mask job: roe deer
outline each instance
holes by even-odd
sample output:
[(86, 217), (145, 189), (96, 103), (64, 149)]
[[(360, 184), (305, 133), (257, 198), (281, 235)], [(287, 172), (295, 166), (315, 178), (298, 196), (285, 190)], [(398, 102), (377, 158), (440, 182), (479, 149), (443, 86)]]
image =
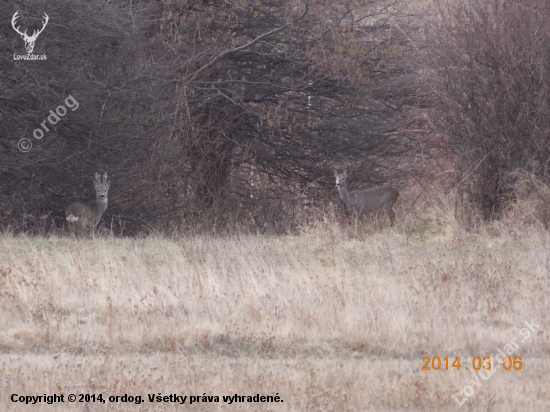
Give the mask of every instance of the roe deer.
[(367, 213), (383, 210), (387, 212), (391, 223), (390, 227), (394, 227), (395, 213), (392, 208), (395, 204), (399, 196), (399, 192), (395, 189), (390, 187), (378, 187), (370, 189), (348, 192), (346, 185), (347, 172), (339, 173), (335, 168), (334, 172), (336, 179), (336, 185), (339, 191), (341, 198), (348, 208), (353, 209), (356, 214), (355, 230), (357, 235), (357, 225), (360, 219)]
[(95, 173), (95, 178), (93, 182), (96, 192), (96, 201), (88, 203), (75, 202), (69, 205), (66, 211), (66, 219), (72, 232), (76, 228), (82, 232), (88, 225), (92, 227), (92, 229), (98, 224), (107, 207), (108, 201), (108, 192), (111, 181), (107, 182), (107, 173), (105, 173), (101, 181), (99, 173)]

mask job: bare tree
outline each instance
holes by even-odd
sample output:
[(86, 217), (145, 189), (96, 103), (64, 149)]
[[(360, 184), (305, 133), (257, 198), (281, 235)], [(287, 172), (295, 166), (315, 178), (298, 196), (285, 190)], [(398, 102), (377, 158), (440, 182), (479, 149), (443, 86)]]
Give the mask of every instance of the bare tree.
[(515, 170), (522, 170), (534, 174), (544, 181), (548, 181), (550, 121), (548, 114), (550, 101), (549, 88), (550, 73), (548, 63), (550, 59), (550, 18), (547, 2), (534, 1), (472, 0), (474, 1), (436, 2), (437, 7), (428, 26), (428, 41), (426, 53), (428, 87), (434, 98), (433, 123), (448, 139), (449, 149), (456, 155), (458, 172), (456, 177), (463, 199), (480, 211), (485, 219), (497, 217), (514, 198)]

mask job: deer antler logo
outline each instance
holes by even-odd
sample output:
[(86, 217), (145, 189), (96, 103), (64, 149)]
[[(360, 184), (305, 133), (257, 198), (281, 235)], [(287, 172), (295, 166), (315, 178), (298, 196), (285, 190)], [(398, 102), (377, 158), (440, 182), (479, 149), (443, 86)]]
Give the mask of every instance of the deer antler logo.
[(48, 14), (44, 13), (44, 20), (42, 29), (38, 30), (35, 30), (32, 36), (28, 36), (26, 32), (21, 32), (17, 26), (16, 28), (16, 22), (19, 17), (19, 11), (16, 11), (13, 16), (11, 21), (13, 29), (19, 34), (20, 34), (25, 43), (25, 47), (28, 54), (32, 53), (34, 49), (36, 39), (46, 26), (49, 20)]

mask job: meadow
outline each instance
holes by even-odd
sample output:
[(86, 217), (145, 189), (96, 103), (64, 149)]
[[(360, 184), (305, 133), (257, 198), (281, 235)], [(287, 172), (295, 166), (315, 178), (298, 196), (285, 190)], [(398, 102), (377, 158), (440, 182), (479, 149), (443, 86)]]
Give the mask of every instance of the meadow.
[[(0, 411), (102, 410), (155, 411), (173, 410), (306, 411), (481, 411), (550, 410), (550, 320), (550, 236), (542, 227), (519, 228), (504, 224), (488, 225), (469, 232), (452, 225), (424, 229), (384, 228), (358, 236), (334, 223), (308, 229), (295, 236), (168, 237), (118, 238), (106, 235), (77, 239), (64, 236), (29, 237), (9, 234), (0, 235)], [(10, 400), (13, 394), (20, 396), (64, 394), (65, 403), (28, 405)], [(521, 370), (506, 370), (497, 362), (499, 350), (521, 358)], [(472, 371), (472, 358), (492, 355), (493, 374)], [(256, 396), (279, 396), (282, 402), (229, 402), (225, 396)], [(105, 404), (97, 401), (68, 403), (68, 394), (101, 394)], [(442, 358), (440, 370), (423, 370), (425, 356)], [(174, 395), (187, 397), (183, 405), (174, 402)], [(458, 356), (461, 360), (461, 370), (450, 365)], [(163, 396), (162, 402), (150, 402), (149, 396)], [(447, 371), (443, 358), (449, 358)]]

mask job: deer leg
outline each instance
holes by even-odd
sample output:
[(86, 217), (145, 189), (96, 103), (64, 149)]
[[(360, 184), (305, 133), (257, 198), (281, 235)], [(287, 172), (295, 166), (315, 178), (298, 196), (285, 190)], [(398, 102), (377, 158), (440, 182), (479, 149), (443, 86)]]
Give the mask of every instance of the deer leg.
[(87, 218), (85, 214), (81, 216), (80, 217), (77, 223), (79, 231), (83, 232), (85, 230), (87, 223)]
[(366, 214), (364, 208), (361, 208), (357, 213), (356, 232), (356, 237), (357, 235), (357, 226), (359, 227), (359, 231), (360, 229), (362, 233), (363, 232), (365, 223), (365, 216)]
[(395, 213), (391, 207), (390, 206), (387, 210), (388, 216), (389, 214), (390, 222), (391, 222), (390, 227), (393, 227), (394, 225), (395, 217)]

